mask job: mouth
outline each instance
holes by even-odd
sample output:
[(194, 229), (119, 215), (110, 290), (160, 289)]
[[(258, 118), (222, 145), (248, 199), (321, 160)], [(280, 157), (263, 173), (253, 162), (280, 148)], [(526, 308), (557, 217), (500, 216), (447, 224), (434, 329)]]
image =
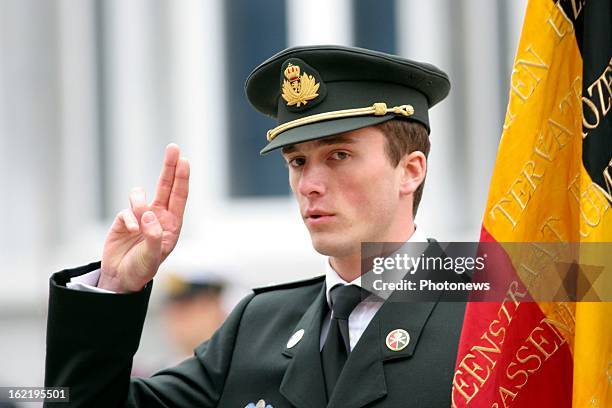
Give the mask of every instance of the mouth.
[(305, 212), (304, 219), (305, 223), (312, 225), (322, 224), (331, 220), (335, 217), (335, 214), (315, 210)]

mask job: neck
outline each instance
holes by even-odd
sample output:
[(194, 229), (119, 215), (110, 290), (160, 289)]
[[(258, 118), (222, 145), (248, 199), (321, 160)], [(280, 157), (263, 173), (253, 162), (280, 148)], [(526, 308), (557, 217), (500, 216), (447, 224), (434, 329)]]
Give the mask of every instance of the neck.
[[(360, 244), (358, 251), (345, 256), (337, 257), (330, 256), (330, 264), (334, 270), (341, 278), (347, 282), (351, 282), (361, 275), (361, 246)], [(415, 230), (414, 223), (411, 223), (409, 228), (405, 229), (403, 234), (399, 234), (393, 238), (383, 242), (405, 242), (411, 237)]]
[(357, 253), (350, 256), (340, 257), (330, 257), (330, 264), (334, 270), (341, 278), (347, 282), (351, 282), (361, 275), (361, 254)]

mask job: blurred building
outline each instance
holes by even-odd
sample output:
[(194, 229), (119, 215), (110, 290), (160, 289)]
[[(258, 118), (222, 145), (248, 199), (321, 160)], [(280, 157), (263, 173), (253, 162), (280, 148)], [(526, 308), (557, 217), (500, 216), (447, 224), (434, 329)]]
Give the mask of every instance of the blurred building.
[[(127, 205), (127, 194), (132, 186), (142, 186), (152, 194), (166, 143), (176, 141), (192, 163), (192, 182), (183, 235), (173, 256), (231, 262), (238, 274), (232, 277), (246, 287), (322, 273), (322, 259), (314, 253), (288, 190), (286, 171), (278, 155), (261, 158), (257, 155), (273, 122), (250, 109), (243, 95), (243, 86), (247, 73), (266, 58), (288, 46), (323, 43), (363, 46), (434, 63), (449, 72), (453, 83), (450, 98), (431, 112), (432, 146), (427, 181), (417, 223), (428, 235), (443, 240), (476, 240), (504, 115), (510, 72), (526, 1), (482, 0), (257, 0), (129, 0), (0, 0), (0, 140), (2, 181), (0, 253), (0, 351), (5, 373), (11, 373), (16, 385), (41, 385), (42, 379), (48, 276), (55, 270), (99, 259), (105, 234), (115, 213)], [(154, 300), (138, 357), (147, 365), (160, 349), (158, 296)]]

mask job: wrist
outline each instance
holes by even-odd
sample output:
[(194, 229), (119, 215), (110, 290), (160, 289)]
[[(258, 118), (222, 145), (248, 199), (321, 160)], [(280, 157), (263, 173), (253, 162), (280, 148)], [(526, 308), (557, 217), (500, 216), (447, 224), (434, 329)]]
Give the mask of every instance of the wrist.
[(127, 293), (136, 292), (141, 289), (131, 289), (127, 287), (121, 281), (117, 276), (110, 276), (102, 270), (100, 276), (97, 286), (98, 288), (107, 290), (112, 291), (116, 293)]

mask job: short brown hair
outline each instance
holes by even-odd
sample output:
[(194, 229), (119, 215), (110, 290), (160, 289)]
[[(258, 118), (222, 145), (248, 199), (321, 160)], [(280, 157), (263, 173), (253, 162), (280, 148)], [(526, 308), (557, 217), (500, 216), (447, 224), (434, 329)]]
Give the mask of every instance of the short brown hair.
[[(375, 126), (382, 131), (387, 140), (386, 152), (392, 165), (397, 166), (404, 155), (409, 154), (415, 151), (421, 151), (427, 159), (429, 153), (430, 147), (429, 135), (426, 129), (422, 124), (413, 121), (397, 119), (393, 119)], [(416, 216), (417, 210), (422, 196), (425, 180), (425, 178), (413, 195), (413, 217)]]

